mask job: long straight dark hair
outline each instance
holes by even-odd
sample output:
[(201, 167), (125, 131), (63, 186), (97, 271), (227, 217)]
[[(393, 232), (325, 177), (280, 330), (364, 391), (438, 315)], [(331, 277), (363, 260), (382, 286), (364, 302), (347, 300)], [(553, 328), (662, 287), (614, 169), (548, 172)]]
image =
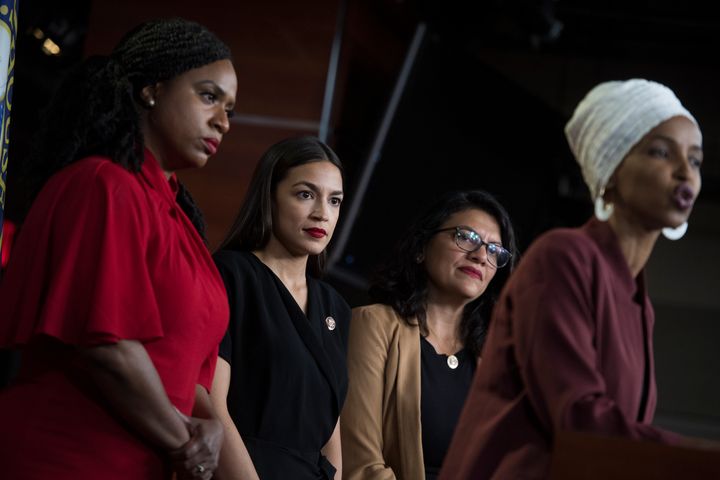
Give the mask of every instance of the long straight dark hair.
[[(313, 135), (286, 139), (271, 146), (262, 156), (255, 170), (243, 203), (239, 212), (225, 239), (221, 242), (219, 249), (226, 249), (242, 251), (251, 251), (264, 248), (269, 242), (273, 229), (273, 218), (274, 196), (277, 184), (285, 178), (289, 170), (295, 167), (314, 162), (328, 161), (337, 167), (343, 176), (342, 165), (338, 157), (332, 149)], [(308, 262), (308, 269), (313, 276), (318, 277), (322, 275), (326, 254), (324, 250), (320, 255), (311, 255)]]
[(378, 272), (369, 292), (371, 298), (375, 301), (389, 305), (410, 325), (418, 325), (423, 335), (428, 334), (426, 310), (427, 306), (428, 278), (424, 263), (418, 263), (417, 259), (422, 255), (434, 234), (450, 216), (458, 212), (474, 209), (486, 212), (496, 220), (500, 228), (502, 244), (512, 255), (510, 262), (504, 267), (499, 269), (481, 296), (466, 305), (460, 327), (460, 333), (465, 345), (475, 356), (479, 356), (487, 330), (491, 311), (518, 258), (515, 234), (508, 214), (501, 204), (490, 194), (482, 190), (453, 191), (444, 195), (417, 218), (397, 244), (391, 257)]

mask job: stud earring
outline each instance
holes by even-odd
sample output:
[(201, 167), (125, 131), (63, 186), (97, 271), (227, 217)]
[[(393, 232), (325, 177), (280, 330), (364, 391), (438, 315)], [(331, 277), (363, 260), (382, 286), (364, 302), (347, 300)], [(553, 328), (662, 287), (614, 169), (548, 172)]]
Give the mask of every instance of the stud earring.
[(155, 106), (155, 100), (152, 98), (151, 97), (148, 101), (148, 106), (151, 108)]

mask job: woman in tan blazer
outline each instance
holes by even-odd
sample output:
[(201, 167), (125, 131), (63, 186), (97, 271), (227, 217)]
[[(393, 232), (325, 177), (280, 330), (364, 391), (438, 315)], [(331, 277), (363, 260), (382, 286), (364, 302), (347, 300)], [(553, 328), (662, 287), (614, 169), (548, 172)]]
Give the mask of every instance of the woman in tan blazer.
[(344, 478), (349, 480), (370, 479), (426, 480), (436, 478), (475, 371), (491, 308), (517, 257), (514, 233), (507, 213), (494, 197), (483, 191), (473, 190), (446, 194), (417, 220), (400, 242), (390, 262), (385, 265), (369, 294), (378, 303), (353, 309), (348, 352), (349, 391), (341, 418)]

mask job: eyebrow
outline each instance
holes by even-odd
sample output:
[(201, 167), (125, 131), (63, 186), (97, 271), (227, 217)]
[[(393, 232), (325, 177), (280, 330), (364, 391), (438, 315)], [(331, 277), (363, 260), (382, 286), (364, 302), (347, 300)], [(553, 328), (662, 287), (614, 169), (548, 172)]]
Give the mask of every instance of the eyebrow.
[(476, 230), (469, 226), (465, 225), (460, 225), (457, 227), (462, 228), (464, 228), (472, 231), (478, 235), (481, 239), (483, 242), (490, 243), (496, 244), (502, 246), (502, 241), (500, 240), (495, 240), (494, 237), (487, 240), (487, 242), (483, 239), (482, 239), (482, 235), (476, 231)]
[[(655, 134), (650, 137), (650, 140), (657, 139), (663, 140), (669, 143), (673, 144), (678, 145), (678, 142), (674, 139), (665, 135), (659, 134)], [(702, 146), (696, 145), (692, 145), (691, 144), (690, 149), (703, 151)]]
[[(300, 181), (294, 184), (293, 183), (293, 187), (301, 186), (305, 186), (309, 188), (314, 191), (318, 192), (322, 189), (321, 188), (311, 182), (305, 181)], [(332, 196), (341, 196), (343, 195), (343, 191), (339, 190), (337, 190), (330, 192), (331, 197)]]

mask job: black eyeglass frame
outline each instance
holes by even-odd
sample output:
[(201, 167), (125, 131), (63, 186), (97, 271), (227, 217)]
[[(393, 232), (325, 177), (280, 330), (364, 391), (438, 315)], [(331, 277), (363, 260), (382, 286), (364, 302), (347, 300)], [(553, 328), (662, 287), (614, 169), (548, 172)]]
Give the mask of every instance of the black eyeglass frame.
[[(512, 257), (512, 253), (499, 244), (491, 242), (486, 242), (481, 238), (479, 234), (472, 229), (466, 226), (454, 226), (435, 230), (431, 232), (433, 235), (438, 233), (455, 230), (454, 240), (457, 246), (462, 250), (468, 253), (474, 252), (478, 250), (483, 246), (486, 246), (487, 257), (489, 262), (498, 269), (506, 266)], [(460, 234), (461, 230), (472, 232), (477, 236), (478, 242), (476, 248), (469, 250), (461, 246), (459, 242)], [(489, 246), (493, 246), (499, 249), (499, 253), (495, 255), (495, 258), (500, 258), (500, 255), (503, 251), (507, 253), (507, 260), (502, 265), (498, 266), (491, 260), (492, 256), (490, 252), (487, 250)]]

